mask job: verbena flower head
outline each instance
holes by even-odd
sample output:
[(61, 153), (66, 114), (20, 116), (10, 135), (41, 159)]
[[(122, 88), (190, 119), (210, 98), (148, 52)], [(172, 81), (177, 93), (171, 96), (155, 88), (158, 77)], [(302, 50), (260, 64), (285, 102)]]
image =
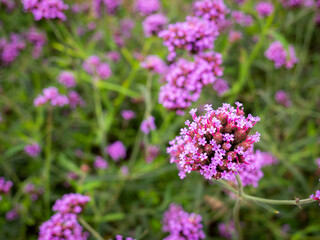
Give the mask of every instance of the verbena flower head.
[(136, 240), (134, 238), (130, 237), (124, 237), (120, 235), (116, 235), (115, 240)]
[(6, 220), (8, 221), (12, 221), (18, 219), (20, 215), (19, 212), (19, 211), (21, 207), (21, 205), (20, 207), (19, 205), (15, 207), (6, 213)]
[[(0, 177), (0, 194), (8, 194), (10, 190), (13, 185), (13, 182), (11, 181), (6, 181), (4, 177)], [(0, 195), (0, 202), (2, 198)]]
[(35, 20), (37, 21), (43, 18), (48, 19), (56, 19), (54, 18), (60, 19), (63, 21), (67, 20), (66, 19), (66, 15), (65, 17), (64, 11), (68, 9), (68, 5), (63, 2), (63, 0), (22, 0), (22, 3), (25, 11), (30, 12), (34, 15)]
[(161, 6), (160, 1), (158, 0), (147, 0), (149, 1), (141, 0), (135, 0), (135, 10), (139, 12), (142, 16), (145, 16), (153, 13), (159, 10)]
[(83, 232), (83, 229), (77, 220), (77, 215), (68, 213), (66, 214), (56, 213), (56, 214), (52, 216), (49, 220), (45, 222), (40, 226), (40, 230), (38, 240), (87, 240), (89, 236), (88, 232)]
[(285, 107), (290, 107), (291, 105), (291, 101), (289, 96), (285, 91), (281, 90), (277, 91), (275, 95), (275, 99), (277, 102)]
[(228, 40), (233, 43), (236, 42), (237, 42), (242, 39), (242, 32), (238, 31), (231, 30), (229, 33)]
[(67, 88), (71, 88), (76, 86), (76, 82), (75, 77), (73, 73), (68, 71), (62, 71), (58, 77), (58, 81)]
[(222, 96), (223, 94), (229, 90), (229, 85), (227, 81), (221, 78), (218, 78), (213, 84), (213, 89), (217, 92), (218, 96)]
[(151, 56), (147, 56), (145, 60), (142, 62), (141, 63), (141, 67), (142, 67), (152, 72), (160, 74), (164, 74), (167, 70), (167, 66), (165, 62), (162, 59), (155, 55), (149, 55)]
[(16, 7), (16, 3), (12, 0), (0, 0), (0, 4), (3, 4), (6, 8), (7, 11), (10, 12)]
[(256, 12), (257, 11), (260, 18), (266, 17), (272, 14), (274, 10), (274, 7), (272, 3), (268, 2), (260, 2), (255, 5)]
[(284, 7), (289, 8), (299, 8), (303, 6), (306, 0), (281, 0), (282, 3)]
[(38, 107), (43, 105), (47, 103), (48, 101), (53, 106), (57, 106), (62, 107), (69, 104), (69, 100), (67, 96), (63, 95), (60, 94), (57, 88), (53, 87), (50, 87), (43, 89), (43, 94), (38, 95), (34, 100), (34, 106)]
[(130, 120), (135, 118), (136, 116), (135, 112), (131, 110), (122, 110), (121, 113), (122, 117), (126, 120)]
[(165, 213), (163, 219), (163, 231), (169, 233), (169, 236), (163, 240), (196, 240), (205, 239), (205, 234), (202, 229), (203, 227), (201, 223), (202, 219), (200, 215), (193, 213), (189, 213), (185, 212), (181, 206), (175, 204), (171, 204), (168, 209)]
[(110, 155), (110, 156), (113, 160), (117, 162), (118, 161), (126, 157), (126, 149), (122, 142), (121, 141), (117, 141), (113, 143), (112, 144), (105, 148), (105, 152)]
[(147, 17), (145, 19), (142, 24), (143, 26), (144, 33), (146, 37), (157, 36), (159, 32), (163, 30), (165, 27), (168, 21), (167, 17), (165, 15), (158, 13), (159, 14), (154, 14)]
[(198, 1), (194, 2), (193, 7), (193, 11), (195, 16), (205, 19), (209, 21), (212, 21), (216, 23), (220, 22), (224, 20), (226, 15), (229, 11), (225, 4), (224, 4), (223, 0), (201, 0), (203, 1)]
[(222, 56), (221, 54), (209, 51), (210, 52), (199, 53), (195, 58), (195, 62), (190, 62), (184, 59), (179, 59), (176, 63), (172, 64), (165, 77), (167, 84), (161, 87), (159, 95), (159, 102), (167, 109), (175, 111), (180, 114), (186, 109), (191, 106), (191, 103), (197, 101), (199, 97), (203, 86), (214, 83), (218, 77), (222, 76), (223, 72), (223, 68), (221, 67), (222, 61)]
[[(279, 163), (278, 162), (278, 160), (273, 157), (273, 155), (267, 152), (262, 152), (258, 150), (254, 153), (252, 149), (250, 154), (247, 158), (248, 164), (243, 165), (238, 171), (240, 179), (241, 179), (243, 186), (251, 185), (256, 188), (257, 187), (260, 180), (263, 176), (264, 175), (262, 169), (264, 167), (270, 165)], [(229, 177), (227, 178), (235, 183), (238, 183), (233, 175)]]
[(24, 49), (26, 45), (24, 41), (20, 35), (16, 34), (10, 34), (9, 41), (5, 38), (0, 38), (0, 64), (6, 66), (10, 65), (20, 54), (20, 52)]
[(101, 62), (100, 58), (98, 56), (94, 55), (89, 57), (88, 57), (83, 64), (83, 67), (84, 69), (88, 74), (97, 76), (102, 79), (106, 79), (110, 77), (112, 74), (112, 72), (109, 65), (107, 63)]
[(159, 155), (160, 151), (160, 150), (158, 146), (148, 145), (146, 151), (146, 162), (149, 163), (153, 162), (154, 159)]
[(266, 51), (265, 54), (266, 58), (274, 62), (275, 67), (278, 68), (284, 66), (289, 69), (293, 67), (298, 61), (298, 60), (295, 53), (294, 47), (290, 45), (287, 51), (284, 47), (281, 42), (277, 41), (274, 41), (269, 47)]
[(80, 107), (82, 107), (86, 105), (85, 101), (82, 98), (78, 93), (74, 91), (70, 91), (68, 94), (68, 98), (69, 104), (71, 109), (74, 109), (79, 106)]
[(218, 35), (218, 30), (215, 24), (206, 20), (195, 17), (191, 17), (187, 17), (185, 22), (178, 22), (174, 24), (170, 24), (167, 30), (161, 31), (158, 36), (164, 40), (164, 45), (168, 48), (169, 52), (168, 59), (169, 61), (173, 60), (176, 56), (176, 49), (183, 49), (191, 53), (195, 54), (203, 51), (209, 49), (213, 49), (214, 45), (214, 41)]
[(108, 168), (108, 164), (106, 160), (100, 156), (97, 156), (95, 159), (94, 163), (94, 167), (98, 169), (104, 169)]
[(149, 116), (147, 119), (143, 120), (143, 121), (140, 128), (143, 133), (145, 134), (149, 134), (149, 132), (156, 129), (156, 126), (154, 120), (155, 122), (155, 118), (153, 116)]
[(253, 22), (253, 18), (249, 15), (246, 14), (241, 11), (232, 11), (231, 16), (234, 22), (242, 26), (251, 26)]
[(82, 212), (86, 204), (90, 201), (90, 197), (75, 193), (72, 193), (68, 194), (64, 194), (62, 198), (57, 200), (52, 208), (52, 210), (63, 214), (69, 213), (78, 214)]
[(230, 223), (219, 223), (218, 226), (219, 233), (221, 237), (228, 239), (232, 239), (233, 234), (234, 235), (237, 235), (236, 229), (233, 221), (228, 222)]
[(23, 191), (25, 194), (29, 194), (32, 201), (34, 201), (38, 200), (39, 196), (43, 194), (44, 193), (44, 189), (41, 187), (36, 188), (34, 184), (30, 183), (27, 183), (24, 188)]
[(40, 154), (41, 150), (40, 145), (36, 143), (28, 145), (27, 144), (24, 148), (24, 150), (29, 156), (34, 157), (38, 156)]
[(32, 53), (33, 58), (37, 59), (36, 58), (40, 57), (44, 45), (46, 44), (47, 40), (45, 33), (39, 31), (35, 28), (33, 27), (29, 29), (29, 30), (26, 34), (26, 38), (28, 42), (32, 44), (34, 47)]
[(122, 3), (122, 0), (103, 0), (105, 6), (107, 11), (107, 13), (111, 14), (115, 14), (117, 10)]
[(315, 194), (310, 195), (310, 198), (314, 198), (312, 199), (319, 201), (319, 207), (320, 205), (320, 192), (318, 189)]
[(118, 62), (121, 58), (121, 56), (119, 52), (115, 51), (110, 51), (110, 53), (109, 51), (107, 55), (108, 57), (108, 58), (114, 62)]
[(213, 110), (211, 105), (205, 105), (205, 109), (206, 113), (202, 116), (196, 116), (197, 109), (192, 109), (190, 112), (194, 122), (186, 121), (185, 123), (187, 127), (181, 129), (180, 136), (169, 142), (170, 146), (167, 150), (171, 157), (170, 162), (175, 162), (180, 172), (179, 175), (182, 180), (187, 174), (193, 171), (199, 172), (207, 179), (212, 179), (227, 178), (247, 164), (250, 159), (250, 150), (253, 144), (260, 140), (260, 135), (257, 131), (254, 135), (249, 135), (252, 128), (260, 119), (259, 117), (254, 117), (250, 114), (246, 118), (241, 104), (237, 102), (237, 108), (236, 109), (229, 104), (224, 104), (216, 110)]

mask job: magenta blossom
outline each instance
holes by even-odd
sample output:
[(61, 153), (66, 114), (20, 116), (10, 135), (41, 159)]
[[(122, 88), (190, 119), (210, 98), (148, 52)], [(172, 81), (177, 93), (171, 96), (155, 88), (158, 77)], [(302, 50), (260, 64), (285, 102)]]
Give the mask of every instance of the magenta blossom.
[(105, 152), (110, 155), (110, 156), (113, 160), (117, 162), (121, 159), (125, 158), (126, 156), (126, 149), (122, 142), (121, 141), (117, 141), (113, 143), (112, 144), (105, 148)]
[(63, 21), (67, 20), (66, 19), (66, 15), (65, 17), (64, 11), (68, 9), (68, 5), (63, 2), (63, 0), (49, 0), (51, 1), (45, 0), (22, 0), (22, 3), (25, 11), (30, 12), (34, 15), (35, 20), (37, 21), (43, 18), (49, 19), (53, 19), (57, 18)]
[(33, 144), (27, 145), (26, 145), (24, 149), (24, 150), (29, 156), (34, 157), (38, 156), (40, 154), (41, 150), (40, 145), (36, 143)]
[(291, 102), (289, 95), (284, 91), (282, 90), (278, 90), (280, 91), (277, 91), (275, 95), (275, 99), (277, 102), (285, 107), (290, 107), (292, 103)]
[(67, 88), (71, 88), (76, 86), (76, 82), (75, 77), (73, 73), (68, 71), (62, 71), (58, 77), (58, 81)]
[(253, 18), (251, 16), (244, 13), (240, 11), (232, 11), (231, 16), (234, 22), (242, 26), (251, 26), (253, 22)]
[(151, 56), (147, 56), (145, 60), (142, 62), (141, 63), (141, 67), (142, 67), (152, 72), (160, 74), (164, 74), (167, 70), (167, 66), (165, 62), (162, 59), (155, 55), (149, 55)]
[(108, 79), (112, 74), (111, 68), (110, 67), (107, 63), (101, 62), (100, 58), (97, 56), (93, 55), (93, 56), (88, 57), (83, 64), (83, 67), (86, 72), (91, 75), (97, 76), (102, 79)]
[(242, 32), (238, 31), (233, 31), (233, 30), (229, 32), (228, 40), (233, 43), (236, 42), (237, 42), (242, 39)]
[(224, 3), (223, 0), (202, 0), (200, 1), (195, 1), (193, 5), (193, 9), (195, 16), (200, 17), (209, 21), (213, 21), (217, 24), (220, 22), (225, 20), (225, 17), (229, 10)]
[(156, 126), (154, 120), (155, 122), (155, 118), (153, 116), (149, 116), (147, 119), (143, 120), (143, 121), (140, 128), (143, 133), (145, 134), (149, 134), (149, 132), (156, 129)]
[(277, 41), (274, 41), (269, 47), (266, 51), (265, 54), (266, 58), (274, 62), (275, 68), (279, 68), (283, 66), (284, 66), (289, 69), (293, 67), (298, 61), (298, 60), (295, 53), (294, 47), (290, 45), (288, 48), (288, 51), (285, 49), (281, 42)]
[(43, 89), (43, 95), (38, 95), (34, 100), (34, 106), (38, 107), (43, 105), (47, 103), (48, 101), (53, 106), (57, 106), (62, 107), (69, 104), (69, 100), (67, 96), (63, 95), (60, 94), (57, 88), (53, 87), (50, 87)]
[(124, 238), (124, 237), (120, 235), (116, 235), (115, 240), (136, 240), (134, 238), (130, 237), (128, 237)]
[(32, 55), (35, 59), (39, 58), (42, 52), (43, 46), (46, 44), (47, 40), (45, 33), (39, 31), (35, 28), (30, 28), (26, 35), (26, 40), (34, 46), (33, 48)]
[[(9, 193), (12, 186), (13, 186), (13, 182), (11, 181), (6, 181), (4, 177), (0, 177), (0, 194), (7, 194)], [(0, 195), (0, 202), (2, 198)]]
[(229, 86), (227, 81), (223, 79), (220, 78), (216, 80), (213, 84), (213, 89), (217, 92), (218, 96), (221, 96), (229, 90)]
[(218, 226), (219, 233), (221, 237), (228, 239), (232, 239), (233, 234), (234, 235), (237, 235), (236, 229), (234, 225), (233, 221), (230, 221), (230, 222), (226, 224), (224, 223), (219, 223)]
[(195, 54), (203, 51), (209, 49), (213, 49), (214, 45), (214, 41), (218, 35), (218, 31), (217, 27), (213, 22), (209, 22), (206, 20), (195, 17), (191, 17), (187, 17), (185, 22), (178, 22), (174, 24), (169, 24), (168, 29), (160, 32), (158, 36), (164, 40), (163, 44), (167, 47), (169, 51), (168, 60), (171, 61), (176, 57), (176, 49), (183, 49), (191, 53)]
[(159, 0), (147, 0), (149, 1), (141, 0), (135, 0), (135, 6), (134, 6), (136, 11), (138, 12), (143, 16), (145, 16), (153, 13), (159, 10), (161, 6)]
[(136, 116), (135, 112), (131, 110), (122, 110), (121, 113), (122, 117), (126, 120), (130, 120), (135, 118)]
[(83, 232), (83, 228), (81, 226), (78, 222), (76, 214), (69, 213), (65, 214), (59, 213), (57, 213), (54, 215), (40, 226), (40, 230), (38, 240), (60, 239), (77, 240), (87, 240), (89, 236), (88, 232)]
[(260, 18), (266, 17), (272, 14), (274, 10), (274, 7), (272, 3), (268, 2), (260, 2), (255, 5), (256, 12), (257, 11)]
[(146, 37), (157, 36), (159, 32), (163, 30), (166, 25), (168, 21), (167, 17), (165, 15), (161, 14), (157, 13), (159, 14), (154, 14), (147, 17), (145, 19), (142, 24), (143, 25), (144, 33)]
[(193, 123), (188, 120), (185, 123), (187, 127), (181, 129), (180, 136), (169, 142), (170, 146), (167, 150), (171, 157), (170, 160), (171, 163), (175, 162), (180, 172), (179, 175), (181, 179), (185, 178), (186, 174), (194, 171), (198, 172), (207, 179), (218, 179), (222, 178), (226, 179), (242, 169), (245, 165), (250, 164), (250, 150), (254, 143), (260, 141), (260, 135), (257, 131), (254, 135), (249, 135), (250, 131), (260, 119), (259, 117), (254, 117), (250, 114), (246, 118), (241, 103), (236, 102), (237, 109), (226, 103), (221, 107), (214, 111), (211, 105), (205, 105), (205, 114), (201, 116), (196, 115), (197, 109), (192, 109), (190, 113), (193, 119)]
[(75, 109), (77, 106), (82, 107), (86, 105), (85, 101), (82, 98), (78, 93), (74, 91), (70, 91), (68, 95), (68, 99), (69, 103), (71, 109)]
[(310, 195), (310, 198), (315, 199), (313, 200), (319, 201), (319, 207), (320, 205), (320, 192), (318, 189), (315, 194)]
[(168, 210), (164, 213), (163, 222), (163, 231), (169, 233), (169, 236), (163, 240), (198, 240), (205, 239), (205, 234), (203, 231), (203, 225), (201, 224), (202, 218), (200, 215), (193, 213), (189, 213), (185, 212), (181, 206), (175, 204), (171, 204)]
[(52, 210), (58, 212), (62, 214), (70, 213), (74, 214), (78, 214), (82, 212), (86, 204), (90, 201), (90, 197), (89, 196), (85, 196), (77, 193), (72, 193), (68, 194), (64, 194), (62, 198), (57, 200), (52, 208)]
[(16, 34), (10, 34), (9, 41), (5, 38), (0, 38), (0, 66), (3, 65), (7, 66), (11, 64), (19, 56), (21, 51), (24, 49), (26, 45), (25, 42), (20, 35)]
[(108, 168), (108, 164), (106, 160), (100, 156), (97, 156), (95, 159), (94, 163), (94, 167), (98, 169), (104, 169)]

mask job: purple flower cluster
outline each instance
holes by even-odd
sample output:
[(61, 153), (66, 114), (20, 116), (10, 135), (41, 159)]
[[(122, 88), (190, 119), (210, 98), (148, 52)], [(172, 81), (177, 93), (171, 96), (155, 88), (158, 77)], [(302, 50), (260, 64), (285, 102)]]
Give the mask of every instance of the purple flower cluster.
[(141, 0), (136, 0), (135, 3), (135, 7), (134, 5), (135, 10), (141, 14), (143, 16), (145, 16), (153, 13), (159, 10), (161, 6), (159, 0), (147, 0), (149, 1)]
[(168, 29), (160, 32), (158, 36), (164, 40), (163, 44), (167, 47), (169, 51), (168, 60), (171, 61), (177, 56), (176, 49), (183, 49), (191, 53), (195, 54), (203, 51), (209, 49), (213, 49), (214, 45), (214, 41), (218, 35), (218, 31), (217, 27), (213, 22), (209, 22), (206, 20), (188, 16), (185, 22), (178, 22), (174, 24), (169, 24)]
[(3, 4), (6, 8), (6, 10), (10, 12), (16, 7), (16, 3), (12, 0), (0, 0), (0, 5)]
[(26, 34), (26, 40), (34, 46), (32, 52), (32, 54), (33, 58), (37, 59), (41, 55), (43, 48), (47, 41), (46, 35), (42, 32), (38, 31), (35, 27), (31, 28), (30, 29)]
[(167, 17), (165, 15), (158, 13), (156, 14), (151, 15), (147, 17), (146, 17), (142, 24), (143, 26), (144, 33), (146, 37), (157, 36), (159, 32), (163, 30), (166, 25), (168, 21)]
[(38, 156), (40, 154), (41, 150), (40, 145), (36, 143), (28, 145), (27, 144), (24, 148), (24, 150), (29, 156), (34, 157)]
[(125, 158), (126, 156), (126, 149), (122, 142), (121, 141), (117, 141), (113, 143), (112, 144), (105, 148), (105, 152), (110, 155), (110, 156), (113, 160), (117, 162), (121, 159)]
[(202, 229), (203, 227), (201, 223), (202, 219), (200, 215), (193, 213), (189, 213), (185, 212), (181, 206), (175, 204), (171, 204), (168, 210), (164, 213), (163, 222), (163, 231), (171, 234), (163, 240), (196, 240), (205, 239), (205, 234)]
[(71, 109), (75, 109), (77, 106), (81, 107), (85, 106), (86, 103), (85, 102), (82, 98), (78, 93), (74, 91), (71, 91), (68, 93), (69, 105)]
[[(250, 149), (251, 153), (247, 158), (248, 164), (242, 166), (238, 171), (240, 179), (242, 180), (243, 186), (251, 185), (256, 188), (258, 185), (259, 180), (263, 177), (263, 175), (262, 168), (268, 165), (278, 164), (278, 160), (273, 157), (273, 155), (267, 152), (262, 152), (258, 150), (257, 150), (254, 154), (252, 148), (251, 151)], [(236, 184), (236, 180), (234, 176), (230, 176), (229, 180), (232, 180)]]
[(242, 39), (242, 32), (238, 31), (231, 30), (229, 33), (228, 40), (232, 43), (236, 42)]
[(266, 58), (274, 62), (275, 67), (278, 68), (284, 66), (289, 69), (293, 67), (298, 61), (298, 60), (295, 53), (294, 47), (290, 45), (288, 48), (288, 52), (280, 41), (274, 41), (269, 47), (266, 51), (265, 54)]
[(141, 63), (141, 67), (142, 67), (152, 72), (160, 74), (164, 74), (167, 70), (167, 66), (165, 62), (162, 59), (155, 55), (149, 55), (151, 56), (147, 56), (145, 60), (142, 62)]
[(70, 213), (74, 214), (78, 214), (82, 212), (86, 204), (90, 201), (90, 197), (75, 193), (72, 193), (68, 194), (64, 194), (62, 198), (57, 200), (52, 208), (52, 210), (58, 212), (62, 214)]
[(9, 40), (8, 40), (5, 38), (0, 38), (0, 65), (8, 66), (9, 65), (20, 55), (21, 50), (23, 50), (26, 46), (26, 45), (22, 38), (17, 34), (10, 34)]
[(277, 91), (275, 95), (275, 99), (277, 102), (285, 107), (290, 107), (291, 105), (291, 101), (289, 96), (285, 91), (281, 90)]
[(104, 169), (108, 168), (108, 164), (106, 160), (100, 156), (97, 156), (95, 159), (94, 163), (94, 167), (98, 169)]
[(105, 6), (107, 11), (107, 13), (111, 14), (115, 14), (117, 10), (122, 3), (122, 0), (103, 0)]
[(136, 240), (134, 238), (130, 237), (128, 237), (124, 238), (124, 237), (120, 235), (116, 235), (115, 240)]
[(141, 122), (141, 128), (140, 126), (141, 131), (145, 134), (149, 134), (149, 132), (156, 129), (155, 120), (156, 119), (152, 116), (149, 116), (147, 119), (143, 120), (142, 124)]
[(190, 62), (184, 59), (179, 59), (176, 63), (172, 64), (168, 72), (165, 77), (167, 84), (161, 87), (159, 95), (159, 102), (167, 109), (176, 111), (180, 114), (187, 108), (191, 106), (191, 103), (197, 101), (200, 96), (203, 86), (214, 83), (218, 77), (222, 76), (223, 72), (223, 68), (221, 67), (222, 61), (222, 55), (214, 52), (206, 52), (200, 53), (195, 57), (195, 62)]
[(237, 102), (237, 109), (226, 103), (214, 111), (211, 105), (205, 105), (205, 109), (206, 113), (202, 116), (196, 116), (196, 109), (192, 109), (190, 113), (193, 119), (193, 123), (188, 120), (185, 123), (187, 127), (181, 129), (180, 136), (169, 142), (170, 146), (167, 150), (171, 157), (170, 162), (177, 164), (179, 171), (179, 175), (181, 179), (185, 178), (186, 174), (194, 171), (199, 172), (207, 179), (213, 179), (228, 178), (248, 164), (250, 160), (250, 150), (254, 143), (260, 140), (260, 135), (257, 131), (254, 135), (249, 135), (250, 131), (253, 127), (260, 119), (259, 117), (254, 117), (250, 114), (246, 118), (242, 107), (241, 109), (242, 104)]
[(62, 71), (58, 77), (58, 79), (59, 83), (60, 83), (67, 88), (71, 88), (76, 86), (76, 82), (75, 77), (73, 73), (68, 71)]
[(303, 6), (304, 6), (304, 4), (306, 0), (281, 0), (282, 3), (284, 7), (289, 8), (299, 8)]
[(234, 22), (242, 26), (251, 26), (253, 22), (253, 18), (249, 15), (246, 14), (241, 11), (232, 11), (231, 16)]
[(89, 74), (95, 76), (97, 76), (102, 79), (106, 79), (110, 77), (112, 73), (112, 72), (109, 65), (107, 63), (101, 62), (100, 58), (98, 56), (94, 55), (86, 59), (83, 65), (84, 70)]
[(83, 229), (77, 220), (77, 215), (68, 213), (67, 214), (57, 213), (56, 214), (52, 216), (49, 220), (45, 222), (40, 226), (40, 230), (38, 240), (86, 240), (89, 236), (88, 232), (83, 232)]
[(136, 116), (135, 112), (131, 110), (122, 110), (121, 113), (122, 117), (126, 120), (130, 120), (135, 118)]
[(48, 101), (53, 106), (57, 106), (62, 107), (69, 104), (69, 100), (67, 96), (63, 95), (60, 94), (57, 88), (53, 87), (50, 87), (43, 89), (43, 94), (38, 95), (34, 100), (34, 106), (38, 107), (43, 105), (47, 103)]
[(25, 185), (24, 189), (24, 193), (29, 194), (30, 194), (30, 197), (32, 201), (34, 201), (38, 200), (39, 196), (43, 194), (44, 193), (44, 189), (42, 188), (36, 188), (34, 184), (30, 183), (26, 184), (28, 185)]
[(220, 22), (224, 20), (226, 15), (229, 11), (229, 10), (224, 3), (223, 0), (203, 0), (199, 1), (196, 1), (193, 5), (194, 16), (200, 17), (209, 21), (215, 22), (216, 23)]
[(213, 89), (217, 92), (218, 96), (222, 96), (223, 94), (229, 90), (229, 86), (227, 81), (221, 78), (218, 78), (213, 84)]
[(160, 151), (160, 150), (158, 146), (148, 145), (146, 149), (146, 162), (149, 163), (153, 162), (154, 159), (159, 155)]
[(224, 223), (219, 223), (218, 226), (219, 233), (221, 237), (228, 239), (232, 239), (233, 234), (234, 235), (237, 235), (236, 229), (234, 225), (233, 221), (230, 222), (226, 224)]
[(319, 201), (319, 207), (320, 205), (320, 190), (317, 190), (315, 194), (310, 195), (310, 198), (314, 198), (312, 199)]
[(260, 2), (255, 5), (256, 12), (257, 11), (260, 18), (266, 17), (272, 14), (274, 10), (274, 7), (272, 3), (268, 2)]
[[(0, 194), (5, 194), (9, 193), (10, 190), (13, 185), (12, 181), (6, 181), (4, 177), (0, 177)], [(0, 200), (1, 202), (2, 198), (0, 195)]]
[(68, 5), (63, 2), (63, 0), (49, 0), (51, 1), (45, 0), (22, 0), (22, 3), (25, 11), (30, 12), (34, 15), (35, 20), (37, 21), (43, 18), (48, 19), (53, 19), (57, 18), (63, 20), (61, 21), (66, 21), (66, 17), (63, 11), (68, 9)]
[(17, 206), (13, 208), (9, 211), (6, 214), (6, 220), (8, 221), (12, 221), (18, 219), (20, 215), (19, 212), (19, 211), (21, 207), (19, 204), (18, 206)]
[(90, 10), (90, 6), (89, 4), (84, 2), (85, 3), (76, 3), (71, 6), (71, 11), (74, 13), (83, 13), (88, 12), (89, 8)]

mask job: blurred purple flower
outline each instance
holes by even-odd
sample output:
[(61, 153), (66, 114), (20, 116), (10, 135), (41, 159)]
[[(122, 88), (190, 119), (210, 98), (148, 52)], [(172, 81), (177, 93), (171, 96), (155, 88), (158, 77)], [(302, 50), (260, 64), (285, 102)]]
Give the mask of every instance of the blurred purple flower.
[(277, 41), (274, 41), (269, 47), (266, 51), (265, 54), (266, 58), (274, 62), (275, 67), (278, 68), (284, 66), (289, 69), (293, 67), (298, 61), (298, 60), (295, 53), (294, 47), (290, 44), (288, 48), (288, 53), (287, 51), (284, 47), (281, 42)]
[(233, 43), (238, 41), (242, 39), (242, 32), (238, 31), (231, 30), (229, 33), (228, 40)]
[(27, 145), (26, 145), (24, 149), (24, 150), (29, 156), (34, 157), (38, 156), (40, 154), (41, 150), (40, 145), (36, 143), (33, 144)]
[(75, 77), (73, 73), (68, 71), (62, 71), (58, 77), (58, 81), (67, 88), (71, 88), (76, 86), (76, 82)]
[(141, 67), (142, 67), (152, 72), (160, 74), (164, 74), (167, 70), (167, 66), (165, 62), (162, 59), (155, 55), (148, 55), (142, 63), (141, 61)]
[(163, 30), (165, 27), (168, 21), (167, 17), (165, 15), (158, 13), (159, 14), (154, 14), (147, 17), (145, 19), (142, 24), (143, 24), (144, 33), (146, 37), (157, 36), (159, 32)]
[(108, 164), (106, 160), (100, 156), (97, 156), (95, 159), (94, 163), (94, 167), (98, 169), (104, 169), (108, 168)]
[(213, 89), (217, 92), (218, 96), (222, 96), (223, 94), (229, 90), (229, 86), (227, 81), (223, 79), (219, 78), (213, 83)]
[(113, 143), (112, 144), (105, 148), (105, 152), (110, 155), (110, 156), (113, 160), (117, 162), (121, 159), (125, 158), (126, 156), (126, 149), (122, 142), (121, 141), (117, 141)]
[(136, 115), (134, 111), (130, 110), (122, 110), (121, 113), (122, 117), (126, 120), (130, 120), (136, 117)]
[(233, 234), (234, 235), (237, 235), (237, 232), (234, 225), (233, 221), (230, 221), (230, 222), (226, 224), (224, 223), (219, 223), (218, 226), (219, 233), (221, 237), (228, 239), (232, 239)]
[(275, 99), (277, 102), (285, 107), (289, 107), (291, 106), (291, 102), (289, 96), (285, 91), (281, 90), (277, 91), (275, 95)]
[(45, 33), (39, 31), (35, 28), (33, 27), (29, 29), (29, 30), (26, 34), (26, 38), (28, 42), (32, 44), (34, 47), (32, 53), (34, 59), (39, 58), (42, 52), (43, 46), (47, 43), (47, 39)]
[(135, 10), (139, 12), (142, 16), (145, 16), (153, 13), (159, 10), (161, 6), (159, 0), (147, 0), (149, 1), (143, 0), (135, 0), (135, 4), (134, 6)]
[(66, 194), (62, 196), (62, 198), (57, 200), (54, 205), (53, 204), (52, 210), (58, 212), (62, 214), (70, 213), (74, 214), (78, 214), (82, 212), (86, 204), (90, 201), (90, 197), (76, 193), (69, 193), (71, 194)]
[(223, 0), (200, 0), (202, 1), (197, 1), (193, 3), (193, 11), (195, 15), (195, 16), (200, 17), (209, 21), (213, 21), (217, 24), (220, 22), (225, 20), (225, 17), (229, 10), (224, 3)]
[(255, 6), (256, 11), (257, 11), (260, 18), (266, 17), (272, 14), (274, 10), (274, 7), (272, 3), (268, 2), (262, 2), (264, 1), (257, 3)]
[(149, 116), (147, 119), (143, 120), (143, 121), (140, 128), (143, 133), (145, 134), (149, 134), (149, 132), (156, 129), (156, 126), (154, 120), (155, 122), (155, 118), (153, 116)]

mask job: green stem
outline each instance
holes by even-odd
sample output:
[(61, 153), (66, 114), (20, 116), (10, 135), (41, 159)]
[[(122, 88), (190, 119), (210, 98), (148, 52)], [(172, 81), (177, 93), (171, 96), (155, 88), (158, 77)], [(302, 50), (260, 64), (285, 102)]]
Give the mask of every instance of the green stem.
[(236, 229), (237, 229), (238, 237), (239, 240), (242, 240), (242, 232), (240, 224), (240, 211), (241, 203), (243, 192), (243, 187), (242, 182), (239, 176), (239, 174), (235, 174), (235, 177), (237, 181), (238, 185), (238, 198), (234, 207), (233, 212), (234, 221)]
[(87, 231), (89, 231), (96, 239), (100, 240), (104, 240), (104, 238), (95, 230), (81, 217), (78, 218), (79, 221)]
[(238, 194), (238, 191), (232, 187), (226, 182), (224, 180), (218, 179), (220, 180), (216, 180), (216, 183), (221, 186), (234, 193), (234, 194)]
[(299, 206), (304, 204), (308, 204), (317, 201), (311, 198), (304, 199), (300, 200), (301, 199), (291, 200), (280, 200), (268, 199), (257, 197), (256, 197), (243, 193), (243, 198), (245, 199), (268, 204), (277, 205), (294, 205)]
[(239, 218), (240, 213), (241, 199), (237, 199), (236, 203), (233, 210), (234, 223), (237, 230), (238, 240), (242, 240), (242, 232), (240, 222), (240, 216)]
[(105, 137), (106, 133), (105, 124), (102, 106), (101, 99), (100, 95), (99, 90), (96, 85), (99, 80), (98, 79), (94, 79), (93, 87), (94, 95), (94, 100), (95, 110), (98, 126), (99, 126), (98, 130), (98, 134), (100, 145), (101, 154), (102, 153), (104, 152), (104, 148), (106, 145), (106, 141)]
[(46, 134), (46, 138), (45, 157), (44, 175), (45, 189), (44, 198), (47, 211), (48, 211), (47, 214), (50, 215), (50, 173), (52, 162), (51, 150), (52, 148), (52, 120), (53, 110), (51, 106), (49, 106), (47, 114)]

